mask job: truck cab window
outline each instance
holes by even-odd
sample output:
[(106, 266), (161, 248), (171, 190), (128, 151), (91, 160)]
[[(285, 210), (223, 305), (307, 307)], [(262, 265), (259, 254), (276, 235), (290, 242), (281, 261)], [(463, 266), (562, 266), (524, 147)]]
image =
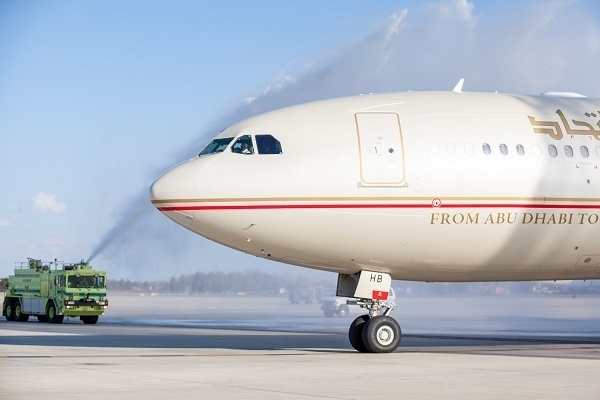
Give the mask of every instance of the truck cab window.
[(105, 277), (103, 276), (95, 276), (94, 281), (94, 286), (97, 288), (105, 288)]
[(271, 135), (256, 135), (256, 140), (258, 152), (260, 154), (281, 154), (282, 152), (281, 144), (276, 138)]
[(249, 135), (242, 135), (236, 140), (231, 149), (233, 153), (244, 154), (248, 155), (249, 154), (254, 154), (254, 149), (251, 136)]

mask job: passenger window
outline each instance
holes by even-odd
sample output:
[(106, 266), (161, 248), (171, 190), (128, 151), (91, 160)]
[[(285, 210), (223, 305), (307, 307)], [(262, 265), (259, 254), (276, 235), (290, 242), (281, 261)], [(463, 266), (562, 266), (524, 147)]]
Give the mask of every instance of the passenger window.
[(485, 143), (482, 146), (484, 154), (489, 155), (491, 154), (491, 148), (489, 144)]
[(551, 157), (557, 157), (558, 153), (556, 146), (552, 145), (549, 145), (548, 148), (549, 153)]
[(282, 148), (280, 142), (276, 138), (271, 135), (256, 135), (256, 142), (259, 155), (260, 154), (282, 154)]
[(500, 144), (499, 149), (500, 147), (500, 153), (503, 155), (507, 155), (508, 153), (508, 149), (506, 145), (504, 144)]
[(566, 156), (570, 158), (573, 157), (574, 153), (572, 147), (566, 144), (564, 148)]
[(517, 154), (521, 156), (523, 156), (525, 153), (524, 146), (520, 144), (519, 143), (516, 147)]
[(589, 151), (587, 147), (588, 146), (582, 146), (581, 145), (580, 150), (582, 157), (586, 158), (589, 157)]
[(465, 146), (465, 153), (468, 155), (472, 155), (474, 153), (474, 149), (472, 144), (470, 143), (466, 143)]
[(435, 142), (432, 142), (430, 145), (430, 150), (432, 154), (439, 154), (440, 150), (439, 144)]
[(251, 137), (250, 135), (243, 135), (238, 138), (232, 147), (232, 152), (242, 154), (254, 154), (254, 150)]
[(455, 154), (456, 152), (456, 147), (454, 143), (447, 143), (446, 145), (446, 149), (448, 154)]

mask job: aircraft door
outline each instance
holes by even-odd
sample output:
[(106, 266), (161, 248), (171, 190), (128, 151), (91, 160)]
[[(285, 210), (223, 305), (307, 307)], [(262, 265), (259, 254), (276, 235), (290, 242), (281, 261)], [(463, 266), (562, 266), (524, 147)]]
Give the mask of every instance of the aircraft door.
[(405, 174), (404, 151), (399, 116), (395, 113), (355, 113), (359, 148), (360, 166), (360, 179), (362, 184), (366, 186), (401, 186), (405, 184)]

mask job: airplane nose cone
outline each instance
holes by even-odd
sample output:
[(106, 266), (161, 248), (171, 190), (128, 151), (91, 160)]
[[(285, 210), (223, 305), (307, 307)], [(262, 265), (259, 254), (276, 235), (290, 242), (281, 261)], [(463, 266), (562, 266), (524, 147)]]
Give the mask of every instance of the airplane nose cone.
[(172, 200), (192, 199), (196, 197), (197, 193), (197, 188), (196, 169), (193, 160), (179, 165), (171, 169), (165, 173), (154, 182), (150, 189), (150, 198), (153, 203), (162, 202), (168, 202)]
[(169, 170), (156, 180), (152, 185), (149, 192), (150, 199), (157, 209), (179, 224), (189, 228), (193, 220), (192, 215), (186, 211), (186, 203), (188, 204), (197, 197), (197, 186), (196, 167), (193, 161), (189, 161), (179, 165)]

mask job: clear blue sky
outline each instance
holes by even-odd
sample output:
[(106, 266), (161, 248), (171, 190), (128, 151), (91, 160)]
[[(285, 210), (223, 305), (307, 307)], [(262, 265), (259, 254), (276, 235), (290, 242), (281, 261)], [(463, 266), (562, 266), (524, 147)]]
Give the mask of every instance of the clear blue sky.
[[(353, 93), (401, 90), (449, 90), (461, 76), (466, 78), (465, 90), (495, 90), (530, 93), (552, 90), (572, 90), (600, 98), (600, 81), (596, 72), (600, 59), (600, 8), (597, 1), (429, 1), (256, 1), (19, 1), (2, 0), (0, 8), (0, 276), (8, 276), (15, 261), (24, 261), (27, 257), (73, 261), (87, 258), (103, 237), (120, 220), (134, 198), (144, 195), (154, 178), (167, 167), (200, 150), (190, 144), (209, 140), (205, 133), (221, 120), (232, 121), (257, 110), (244, 107), (244, 99), (255, 97), (264, 109), (306, 100)], [(229, 254), (230, 250), (216, 250), (202, 238), (186, 236), (180, 242), (157, 248), (155, 243), (178, 234), (179, 227), (156, 212), (151, 224), (138, 229), (141, 233), (107, 248), (97, 265), (118, 277), (147, 278), (158, 274), (167, 260), (181, 267), (168, 268), (166, 275), (215, 268), (233, 263), (274, 270), (273, 264)], [(136, 253), (146, 266), (142, 271), (115, 265), (118, 254), (127, 254), (127, 264), (135, 263)], [(220, 251), (218, 258), (203, 257), (203, 253)]]

